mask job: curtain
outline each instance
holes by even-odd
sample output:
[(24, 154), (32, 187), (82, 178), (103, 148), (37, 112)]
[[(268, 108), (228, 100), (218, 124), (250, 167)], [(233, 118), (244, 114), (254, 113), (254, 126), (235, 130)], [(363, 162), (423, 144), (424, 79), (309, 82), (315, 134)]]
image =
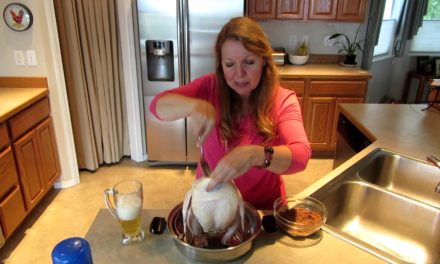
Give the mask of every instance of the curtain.
[(394, 46), (394, 53), (396, 57), (402, 56), (405, 49), (406, 41), (412, 39), (413, 36), (417, 34), (418, 29), (422, 26), (424, 14), (426, 16), (428, 4), (428, 0), (406, 0), (400, 16), (397, 28)]
[(96, 170), (103, 162), (108, 164), (118, 162), (124, 155), (129, 155), (128, 132), (126, 113), (121, 54), (117, 25), (116, 0), (54, 0), (66, 85), (78, 164), (80, 169)]
[(378, 42), (382, 21), (386, 0), (377, 0), (375, 1), (371, 1), (368, 19), (367, 30), (364, 45), (363, 55), (362, 59), (361, 68), (365, 70), (370, 70), (371, 68), (373, 57), (374, 49)]

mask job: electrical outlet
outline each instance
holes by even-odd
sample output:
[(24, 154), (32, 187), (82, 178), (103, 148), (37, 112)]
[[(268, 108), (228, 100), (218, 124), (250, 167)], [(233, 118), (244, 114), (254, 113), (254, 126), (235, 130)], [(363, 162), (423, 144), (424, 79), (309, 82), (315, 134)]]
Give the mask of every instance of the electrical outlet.
[(23, 66), (25, 65), (24, 54), (23, 56), (23, 51), (19, 50), (14, 50), (13, 53), (14, 53), (15, 65), (18, 66)]
[(29, 66), (36, 66), (37, 64), (36, 55), (34, 50), (26, 50), (26, 54), (27, 60)]
[(289, 43), (290, 47), (292, 50), (296, 48), (297, 44), (297, 36), (295, 35), (290, 35), (289, 38)]
[(308, 35), (302, 35), (302, 42), (306, 42), (304, 43), (308, 44), (309, 39)]
[(325, 35), (323, 45), (326, 46), (333, 46), (334, 44), (334, 39), (330, 39), (330, 35), (326, 36)]

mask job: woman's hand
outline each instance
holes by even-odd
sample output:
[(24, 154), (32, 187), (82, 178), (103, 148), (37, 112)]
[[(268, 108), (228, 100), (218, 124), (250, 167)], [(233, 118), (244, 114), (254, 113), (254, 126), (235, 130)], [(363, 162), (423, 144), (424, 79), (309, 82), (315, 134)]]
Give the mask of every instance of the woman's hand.
[(238, 177), (248, 171), (252, 166), (259, 165), (264, 157), (261, 153), (263, 153), (263, 147), (256, 145), (249, 145), (245, 146), (240, 146), (235, 148), (230, 152), (223, 157), (219, 162), (216, 167), (209, 176), (211, 179), (207, 186), (206, 190), (209, 191), (213, 189), (217, 184), (231, 180)]
[(204, 142), (204, 141), (209, 134), (213, 128), (215, 124), (215, 110), (212, 104), (206, 101), (202, 100), (194, 99), (194, 105), (193, 109), (188, 116), (190, 120), (189, 124), (191, 129), (196, 136), (200, 136), (200, 143)]

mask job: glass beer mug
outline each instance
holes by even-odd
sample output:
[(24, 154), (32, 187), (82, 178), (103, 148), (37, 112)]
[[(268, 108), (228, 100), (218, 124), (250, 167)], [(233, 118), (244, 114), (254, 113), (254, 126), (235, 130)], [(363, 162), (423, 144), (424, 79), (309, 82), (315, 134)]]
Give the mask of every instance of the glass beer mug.
[(118, 182), (113, 188), (107, 188), (104, 192), (104, 197), (107, 207), (113, 216), (120, 222), (122, 229), (122, 243), (126, 245), (142, 241), (145, 237), (145, 233), (141, 227), (141, 221), (143, 198), (143, 190), (142, 185), (140, 182), (133, 180)]

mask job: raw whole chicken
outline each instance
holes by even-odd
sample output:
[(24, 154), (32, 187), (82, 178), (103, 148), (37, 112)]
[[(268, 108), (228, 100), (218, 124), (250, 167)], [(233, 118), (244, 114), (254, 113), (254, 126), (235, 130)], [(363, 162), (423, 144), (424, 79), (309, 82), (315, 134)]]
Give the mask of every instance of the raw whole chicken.
[(197, 237), (201, 246), (208, 247), (206, 235), (224, 234), (220, 241), (224, 245), (228, 245), (228, 241), (235, 232), (241, 223), (242, 230), (244, 230), (244, 203), (241, 194), (232, 182), (222, 183), (209, 192), (206, 191), (206, 187), (210, 179), (207, 177), (203, 177), (194, 181), (191, 189), (186, 195), (183, 204), (182, 212), (184, 227), (184, 233), (187, 238), (188, 228), (193, 237)]

